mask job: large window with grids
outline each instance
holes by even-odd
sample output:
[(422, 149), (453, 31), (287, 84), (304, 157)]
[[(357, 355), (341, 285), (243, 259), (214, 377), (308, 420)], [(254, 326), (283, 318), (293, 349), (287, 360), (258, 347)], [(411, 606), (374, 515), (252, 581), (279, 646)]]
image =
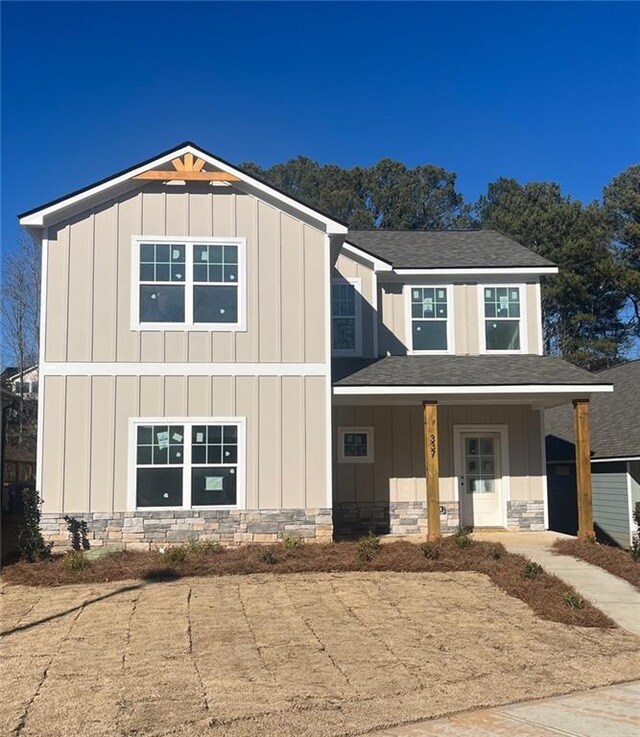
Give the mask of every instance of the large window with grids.
[(521, 350), (522, 330), (521, 323), (522, 319), (521, 290), (520, 286), (483, 286), (484, 319), (484, 347), (487, 352), (517, 352)]
[(244, 457), (245, 427), (243, 418), (218, 418), (187, 420), (175, 419), (132, 419), (131, 441), (132, 445), (132, 488), (130, 492), (130, 505), (131, 509), (178, 508), (238, 508), (244, 505)]
[(236, 238), (157, 238), (143, 239), (134, 239), (133, 258), (133, 300), (132, 327), (136, 329), (195, 329), (244, 330), (245, 260), (245, 240)]
[(450, 303), (449, 288), (445, 286), (424, 287), (420, 286), (408, 286), (409, 298), (408, 302), (411, 342), (411, 351), (415, 353), (428, 352), (445, 353), (451, 350), (449, 334)]

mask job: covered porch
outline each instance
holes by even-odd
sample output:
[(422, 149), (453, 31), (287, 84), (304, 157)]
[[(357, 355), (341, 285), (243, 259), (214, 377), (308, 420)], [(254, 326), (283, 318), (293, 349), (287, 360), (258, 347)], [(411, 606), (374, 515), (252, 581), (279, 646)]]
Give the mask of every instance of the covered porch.
[(576, 424), (576, 453), (580, 460), (581, 536), (592, 534), (589, 457), (588, 409), (591, 393), (613, 389), (591, 374), (554, 357), (530, 356), (446, 356), (388, 356), (334, 380), (333, 428), (335, 448), (333, 471), (334, 531), (337, 537), (348, 537), (372, 530), (379, 534), (437, 538), (442, 534), (455, 531), (459, 527), (523, 530), (548, 530), (548, 517), (544, 444), (544, 409), (573, 401)]

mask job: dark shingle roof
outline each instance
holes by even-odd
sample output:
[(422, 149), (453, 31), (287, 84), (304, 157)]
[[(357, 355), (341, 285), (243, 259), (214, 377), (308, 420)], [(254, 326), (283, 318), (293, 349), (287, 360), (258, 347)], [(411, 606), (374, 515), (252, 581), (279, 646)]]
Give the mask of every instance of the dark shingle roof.
[[(610, 394), (594, 395), (591, 401), (590, 422), (592, 458), (622, 458), (640, 455), (640, 359), (616, 367), (598, 372), (595, 376), (601, 381), (606, 381), (614, 384), (614, 392)], [(559, 460), (572, 459), (574, 437), (573, 414), (571, 406), (562, 406), (546, 411), (545, 416), (545, 427), (548, 444), (548, 460)]]
[(417, 268), (550, 267), (553, 263), (498, 232), (491, 230), (396, 231), (392, 230), (350, 230), (347, 238), (348, 242), (389, 263), (395, 268)]
[(533, 355), (441, 355), (421, 356), (394, 356), (383, 358), (336, 381), (336, 386), (344, 387), (355, 386), (486, 386), (604, 384), (611, 383), (605, 377), (594, 375), (557, 357)]

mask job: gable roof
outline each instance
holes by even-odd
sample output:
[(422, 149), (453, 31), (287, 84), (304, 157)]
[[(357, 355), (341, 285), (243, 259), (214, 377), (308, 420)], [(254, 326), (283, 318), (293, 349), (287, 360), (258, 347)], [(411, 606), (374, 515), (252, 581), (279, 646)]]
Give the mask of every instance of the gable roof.
[(392, 265), (394, 269), (485, 268), (539, 268), (556, 270), (553, 263), (495, 230), (468, 229), (464, 230), (424, 230), (420, 231), (378, 230), (350, 230), (346, 240), (364, 251)]
[[(614, 392), (607, 396), (592, 396), (590, 413), (590, 428), (592, 457), (598, 459), (640, 457), (640, 358), (610, 369), (600, 371), (595, 374), (599, 380), (611, 382), (614, 386)], [(574, 460), (573, 451), (574, 436), (573, 411), (569, 405), (548, 410), (545, 414), (545, 427), (548, 443), (548, 460)]]
[(329, 234), (347, 234), (347, 226), (328, 215), (302, 202), (189, 141), (186, 141), (155, 156), (109, 176), (94, 183), (22, 213), (18, 217), (21, 225), (34, 228), (45, 227), (47, 219), (51, 222), (58, 222), (69, 214), (65, 211), (78, 206), (90, 207), (96, 201), (105, 200), (135, 187), (140, 187), (145, 183), (133, 179), (138, 175), (155, 167), (167, 164), (173, 159), (189, 152), (202, 159), (211, 167), (236, 176), (240, 180), (237, 184), (248, 188), (250, 192), (273, 200), (318, 222)]

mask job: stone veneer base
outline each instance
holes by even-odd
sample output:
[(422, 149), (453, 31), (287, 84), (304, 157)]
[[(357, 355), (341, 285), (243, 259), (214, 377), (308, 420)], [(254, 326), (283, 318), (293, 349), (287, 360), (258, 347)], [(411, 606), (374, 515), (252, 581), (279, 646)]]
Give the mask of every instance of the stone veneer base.
[[(88, 536), (91, 547), (109, 546), (137, 550), (146, 550), (168, 544), (181, 544), (193, 539), (214, 541), (226, 546), (234, 546), (246, 543), (273, 543), (286, 534), (303, 538), (310, 541), (327, 542), (333, 539), (332, 510), (324, 508), (307, 509), (261, 510), (181, 510), (98, 513), (68, 513), (70, 517), (86, 520), (88, 529)], [(43, 537), (57, 545), (64, 546), (69, 545), (69, 535), (63, 513), (41, 513), (41, 528)]]
[[(343, 502), (335, 505), (333, 514), (334, 524), (334, 533), (337, 538), (346, 538), (364, 534), (371, 531), (377, 534), (386, 534), (402, 536), (420, 534), (427, 535), (427, 522), (426, 501), (418, 502), (352, 503)], [(544, 518), (544, 505), (542, 501), (508, 501), (507, 506), (507, 529), (512, 530), (540, 531), (545, 529)], [(442, 534), (448, 534), (456, 531), (460, 525), (459, 506), (458, 502), (440, 502), (440, 525)]]
[[(91, 547), (111, 546), (120, 548), (144, 550), (168, 544), (181, 544), (193, 539), (214, 541), (227, 546), (234, 546), (246, 543), (274, 543), (286, 534), (303, 538), (310, 541), (327, 542), (336, 539), (355, 537), (371, 531), (377, 534), (404, 536), (427, 534), (426, 502), (403, 502), (381, 503), (337, 503), (333, 510), (325, 508), (277, 510), (192, 510), (97, 513), (69, 513), (70, 517), (86, 520)], [(507, 506), (507, 529), (532, 531), (545, 530), (543, 501), (508, 501)], [(44, 538), (62, 546), (68, 546), (69, 538), (63, 513), (42, 513), (41, 527)], [(441, 502), (440, 531), (445, 534), (455, 532), (460, 525), (458, 502)]]

